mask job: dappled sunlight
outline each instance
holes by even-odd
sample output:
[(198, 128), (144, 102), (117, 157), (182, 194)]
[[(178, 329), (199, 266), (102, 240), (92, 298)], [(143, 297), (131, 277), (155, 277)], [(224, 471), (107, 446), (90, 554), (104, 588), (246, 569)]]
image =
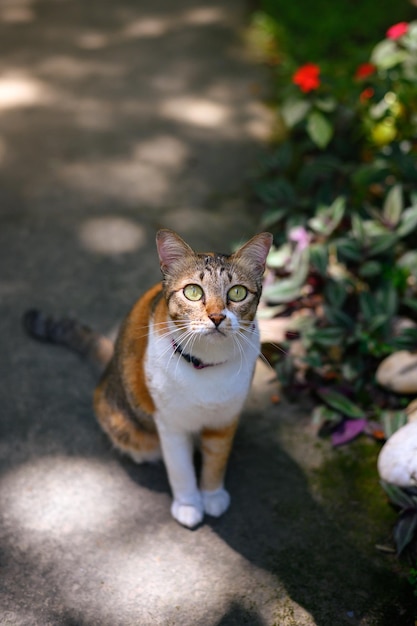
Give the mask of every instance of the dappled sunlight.
[(138, 143), (134, 147), (132, 153), (134, 159), (175, 170), (184, 164), (189, 156), (189, 149), (185, 142), (178, 138), (170, 135), (156, 135), (151, 138)]
[(162, 198), (166, 197), (169, 190), (170, 181), (165, 172), (161, 171), (149, 164), (132, 161), (129, 157), (107, 160), (98, 160), (91, 163), (83, 161), (77, 163), (60, 166), (57, 175), (63, 184), (83, 192), (86, 196), (90, 194), (96, 198), (116, 199), (134, 203), (139, 202), (149, 202), (153, 204), (158, 204)]
[(104, 48), (110, 44), (111, 38), (110, 36), (104, 33), (97, 31), (93, 31), (89, 30), (89, 31), (82, 32), (77, 36), (76, 41), (77, 45), (82, 49), (89, 50), (98, 50)]
[(146, 243), (146, 237), (144, 229), (137, 223), (132, 220), (126, 218), (111, 216), (103, 216), (85, 220), (80, 226), (79, 237), (84, 248), (90, 251), (110, 256), (137, 251)]
[(271, 136), (271, 130), (273, 127), (274, 120), (273, 116), (274, 114), (271, 110), (266, 108), (262, 103), (255, 101), (246, 104), (244, 109), (245, 119), (242, 126), (248, 136), (258, 141), (268, 141)]
[(3, 512), (9, 524), (25, 533), (29, 532), (35, 542), (36, 535), (47, 533), (49, 537), (62, 538), (69, 534), (102, 529), (113, 519), (120, 505), (115, 485), (111, 483), (105, 463), (81, 458), (70, 458), (55, 456), (29, 461), (25, 464), (3, 476), (0, 482), (0, 497)]
[(165, 16), (158, 15), (145, 17), (137, 20), (134, 20), (124, 27), (117, 37), (122, 39), (151, 38), (161, 37), (184, 26), (204, 26), (224, 21), (226, 15), (226, 11), (219, 7), (212, 7), (203, 6), (180, 12), (174, 19), (172, 14)]
[[(281, 593), (280, 583), (272, 573), (250, 562), (207, 525), (192, 533), (176, 524), (169, 515), (169, 496), (155, 492), (144, 497), (143, 489), (130, 481), (124, 472), (109, 468), (109, 463), (92, 459), (55, 455), (31, 460), (5, 474), (0, 482), (0, 500), (6, 533), (13, 532), (23, 556), (31, 566), (25, 580), (25, 593), (35, 593), (40, 575), (48, 574), (48, 580), (53, 581), (54, 593), (69, 610), (82, 611), (87, 622), (89, 615), (101, 616), (103, 625), (119, 623), (120, 608), (134, 620), (147, 618), (150, 624), (156, 617), (166, 623), (179, 618), (178, 606), (183, 614), (202, 615), (201, 603), (204, 598), (204, 612), (208, 624), (220, 620), (227, 605), (237, 602), (249, 611), (252, 603), (241, 581), (254, 580), (263, 593), (261, 614), (269, 623), (276, 611), (276, 599)], [(290, 602), (293, 614), (299, 618), (306, 613), (294, 602)], [(211, 547), (210, 553), (205, 547), (209, 539)], [(207, 594), (208, 582), (211, 592)]]
[(97, 160), (90, 163), (85, 161), (59, 166), (56, 174), (64, 184), (92, 193), (97, 197), (115, 198), (132, 202), (145, 202), (150, 205), (158, 205), (166, 198), (172, 183), (172, 178), (180, 171), (188, 157), (188, 149), (185, 143), (178, 139), (167, 135), (155, 135), (155, 137), (136, 144), (132, 147), (129, 154), (124, 157)]
[(208, 25), (220, 22), (224, 22), (228, 12), (222, 7), (199, 6), (186, 11), (181, 15), (180, 20), (183, 23), (191, 25), (200, 26)]
[(122, 31), (120, 36), (123, 38), (136, 38), (159, 37), (168, 32), (172, 27), (172, 21), (170, 18), (158, 17), (148, 17), (135, 20), (127, 25)]
[(74, 56), (66, 55), (54, 55), (48, 57), (37, 65), (37, 71), (43, 76), (56, 79), (65, 80), (76, 80), (90, 78), (113, 78), (123, 75), (126, 68), (120, 64), (108, 62), (103, 62), (96, 60), (78, 59)]
[(36, 16), (33, 7), (35, 0), (3, 0), (0, 4), (0, 22), (3, 22), (13, 24), (17, 24), (30, 22), (35, 19)]
[(161, 102), (160, 109), (162, 114), (171, 119), (196, 126), (207, 128), (213, 128), (227, 123), (231, 116), (231, 111), (230, 107), (208, 99), (199, 98), (188, 96), (183, 96), (175, 98), (168, 98)]
[(0, 75), (0, 110), (11, 109), (22, 107), (27, 107), (37, 105), (45, 105), (51, 102), (52, 98), (52, 93), (49, 87), (40, 81), (23, 73), (17, 72), (8, 72)]

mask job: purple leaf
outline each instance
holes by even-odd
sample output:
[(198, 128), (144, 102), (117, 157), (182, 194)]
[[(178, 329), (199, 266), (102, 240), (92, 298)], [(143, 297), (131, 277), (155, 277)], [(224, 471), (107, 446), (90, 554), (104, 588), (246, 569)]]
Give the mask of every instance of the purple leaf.
[(361, 433), (364, 431), (367, 425), (367, 420), (363, 418), (361, 419), (347, 419), (337, 426), (333, 432), (331, 437), (332, 445), (337, 446), (345, 444), (351, 441)]

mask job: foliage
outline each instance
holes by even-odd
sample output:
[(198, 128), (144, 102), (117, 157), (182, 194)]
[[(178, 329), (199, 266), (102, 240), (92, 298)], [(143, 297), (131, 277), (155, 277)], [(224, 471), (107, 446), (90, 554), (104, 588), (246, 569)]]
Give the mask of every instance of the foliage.
[(410, 545), (414, 538), (417, 528), (417, 490), (414, 488), (401, 488), (395, 485), (382, 482), (381, 484), (384, 490), (393, 506), (399, 510), (399, 516), (396, 523), (393, 534), (398, 554), (402, 554), (406, 548)]
[[(337, 8), (326, 0), (316, 0), (312, 12), (310, 0), (299, 0), (295, 3), (282, 0), (258, 0), (258, 11), (255, 16), (257, 30), (262, 29), (265, 24), (269, 33), (273, 32), (276, 45), (282, 49), (297, 63), (302, 63), (306, 58), (322, 63), (327, 60), (328, 66), (335, 62), (354, 67), (360, 62), (363, 55), (367, 54), (383, 32), (387, 24), (410, 20), (414, 9), (408, 0), (400, 0), (396, 2), (389, 0), (379, 0), (378, 5), (372, 0), (362, 0), (353, 5), (351, 0), (338, 0)], [(277, 61), (274, 54), (270, 62)]]
[(265, 313), (271, 316), (306, 308), (315, 313), (299, 318), (295, 336), (301, 345), (301, 356), (293, 357), (290, 341), (283, 349), (286, 354), (277, 365), (289, 388), (301, 385), (310, 389), (321, 402), (313, 416), (317, 423), (334, 434), (335, 442), (342, 443), (363, 430), (385, 434), (396, 424), (404, 424), (403, 399), (378, 388), (374, 380), (375, 367), (386, 356), (397, 349), (415, 349), (417, 345), (417, 328), (411, 324), (406, 328), (397, 328), (400, 315), (417, 322), (417, 253), (414, 249), (417, 230), (417, 141), (417, 22), (397, 24), (387, 32), (387, 37), (374, 48), (370, 59), (360, 65), (353, 76), (323, 73), (319, 64), (307, 63), (293, 73), (284, 88), (279, 110), (287, 130), (287, 138), (266, 158), (258, 175), (255, 191), (264, 211), (264, 225), (274, 231), (276, 246), (268, 259), (269, 275), (264, 293), (269, 306)]

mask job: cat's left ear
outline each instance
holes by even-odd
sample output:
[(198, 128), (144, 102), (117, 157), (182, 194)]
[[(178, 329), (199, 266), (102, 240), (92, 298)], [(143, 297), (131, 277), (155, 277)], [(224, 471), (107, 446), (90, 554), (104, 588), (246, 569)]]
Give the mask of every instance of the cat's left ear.
[(194, 252), (188, 244), (178, 235), (174, 231), (167, 229), (162, 229), (157, 232), (156, 239), (156, 243), (162, 272), (166, 272), (169, 271), (172, 265), (181, 260), (186, 256), (194, 255)]
[(240, 259), (244, 260), (249, 263), (251, 267), (255, 266), (257, 270), (263, 273), (265, 269), (266, 259), (273, 241), (272, 233), (264, 232), (255, 236), (235, 252), (233, 256)]

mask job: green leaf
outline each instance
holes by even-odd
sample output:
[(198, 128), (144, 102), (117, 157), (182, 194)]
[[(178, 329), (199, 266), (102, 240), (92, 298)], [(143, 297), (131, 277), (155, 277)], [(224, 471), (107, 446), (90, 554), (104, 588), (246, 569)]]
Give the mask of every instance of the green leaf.
[(417, 251), (413, 250), (408, 250), (397, 260), (397, 264), (400, 268), (404, 268), (406, 270), (411, 274), (417, 277)]
[(272, 304), (279, 303), (289, 303), (301, 297), (302, 293), (302, 285), (299, 284), (290, 279), (283, 279), (268, 287), (264, 291), (265, 299)]
[(391, 188), (386, 197), (384, 203), (382, 213), (384, 219), (388, 224), (392, 226), (396, 226), (400, 220), (401, 214), (403, 210), (403, 198), (402, 189), (401, 185), (396, 185)]
[(308, 221), (309, 226), (318, 233), (322, 235), (328, 236), (335, 230), (342, 220), (345, 210), (346, 201), (344, 197), (338, 197), (329, 207), (319, 207), (315, 216)]
[(379, 313), (379, 308), (376, 301), (375, 296), (369, 292), (364, 291), (359, 294), (359, 302), (360, 310), (366, 322), (368, 323), (372, 322), (373, 318)]
[(265, 228), (272, 226), (280, 221), (284, 218), (288, 211), (287, 207), (282, 207), (280, 208), (270, 208), (263, 214), (261, 222), (262, 226)]
[(327, 113), (335, 111), (337, 107), (337, 102), (336, 98), (331, 97), (327, 97), (327, 98), (316, 99), (315, 102), (315, 106), (322, 111)]
[(416, 311), (417, 313), (417, 301), (411, 298), (404, 298), (402, 302), (405, 306), (407, 306), (414, 311)]
[(324, 115), (318, 111), (313, 110), (308, 116), (307, 121), (307, 131), (311, 140), (320, 148), (324, 149), (328, 144), (332, 138), (333, 134), (333, 128)]
[(363, 257), (362, 248), (358, 241), (354, 239), (346, 237), (335, 240), (335, 245), (337, 249), (338, 254), (341, 258), (341, 260), (361, 261)]
[(400, 516), (394, 528), (393, 534), (398, 554), (400, 555), (408, 544), (413, 540), (417, 526), (417, 511), (408, 511)]
[(332, 390), (327, 389), (317, 390), (319, 396), (327, 405), (346, 416), (355, 419), (363, 418), (365, 415), (363, 410), (357, 405), (341, 394)]
[(329, 328), (315, 329), (310, 333), (309, 337), (313, 342), (321, 345), (326, 347), (330, 347), (335, 345), (339, 345), (343, 340), (345, 335), (345, 329), (338, 327), (327, 327)]
[(398, 296), (397, 291), (394, 286), (392, 280), (388, 282), (384, 283), (382, 287), (375, 293), (375, 298), (377, 305), (379, 313), (383, 312), (387, 317), (393, 317), (397, 313), (398, 307)]
[(367, 239), (367, 235), (364, 222), (359, 215), (358, 216), (355, 212), (352, 216), (352, 231), (354, 238), (358, 240), (361, 244), (365, 243)]
[(325, 276), (327, 271), (328, 263), (328, 251), (327, 246), (320, 244), (314, 244), (310, 246), (310, 262), (312, 266), (321, 276)]
[(267, 205), (272, 205), (274, 209), (282, 206), (284, 207), (293, 206), (295, 199), (295, 193), (291, 184), (283, 177), (278, 177), (272, 180), (263, 180), (256, 185), (255, 191), (260, 200)]
[(276, 281), (274, 284), (269, 286), (264, 289), (264, 293), (265, 299), (273, 304), (277, 304), (281, 303), (290, 302), (300, 297), (302, 293), (302, 288), (304, 285), (308, 274), (309, 266), (309, 252), (306, 248), (299, 256), (296, 269), (291, 277)]
[(382, 264), (376, 261), (368, 261), (360, 266), (358, 271), (360, 277), (365, 278), (372, 278), (381, 274), (382, 270)]
[[(414, 352), (417, 348), (417, 327), (410, 328), (406, 328), (401, 331), (399, 335), (395, 336), (390, 342), (390, 346), (395, 350), (406, 350)], [(404, 299), (403, 304), (410, 307), (413, 310), (417, 312), (417, 302), (406, 299)]]
[(327, 422), (340, 422), (342, 418), (341, 414), (333, 410), (325, 405), (318, 405), (313, 409), (312, 416), (312, 424), (320, 426)]
[(368, 325), (367, 328), (368, 333), (371, 334), (382, 327), (382, 326), (388, 322), (389, 316), (387, 313), (381, 313), (379, 314), (374, 316), (372, 320), (370, 320)]
[(368, 251), (369, 256), (375, 256), (392, 249), (398, 241), (398, 236), (394, 233), (384, 235), (375, 237), (371, 245), (369, 246)]
[(389, 69), (402, 62), (407, 59), (407, 52), (399, 49), (395, 41), (391, 39), (385, 39), (375, 46), (371, 56), (371, 62), (381, 69)]
[(280, 111), (284, 121), (285, 125), (289, 128), (293, 127), (304, 119), (311, 108), (311, 104), (307, 100), (295, 99), (288, 100), (281, 106)]
[(407, 509), (412, 508), (416, 506), (414, 500), (400, 487), (396, 485), (383, 481), (380, 482), (381, 486), (387, 495), (389, 499), (394, 505), (399, 507), (402, 509)]
[(292, 251), (292, 247), (290, 243), (286, 243), (279, 248), (271, 251), (268, 255), (267, 260), (267, 265), (268, 267), (276, 269), (284, 267), (288, 261), (291, 257)]
[(417, 228), (417, 206), (413, 206), (408, 208), (404, 211), (402, 215), (400, 224), (396, 232), (399, 237), (403, 237), (409, 234)]
[(331, 307), (338, 308), (342, 307), (346, 299), (347, 295), (347, 291), (346, 284), (342, 281), (338, 281), (330, 279), (326, 282), (324, 294), (325, 299)]
[(339, 308), (333, 308), (326, 306), (324, 308), (324, 313), (326, 320), (330, 323), (340, 327), (344, 330), (351, 330), (355, 324), (355, 323), (352, 317)]
[(383, 410), (380, 415), (379, 420), (383, 428), (385, 435), (387, 439), (392, 436), (392, 434), (398, 430), (407, 423), (408, 419), (407, 415), (405, 411), (395, 411)]

